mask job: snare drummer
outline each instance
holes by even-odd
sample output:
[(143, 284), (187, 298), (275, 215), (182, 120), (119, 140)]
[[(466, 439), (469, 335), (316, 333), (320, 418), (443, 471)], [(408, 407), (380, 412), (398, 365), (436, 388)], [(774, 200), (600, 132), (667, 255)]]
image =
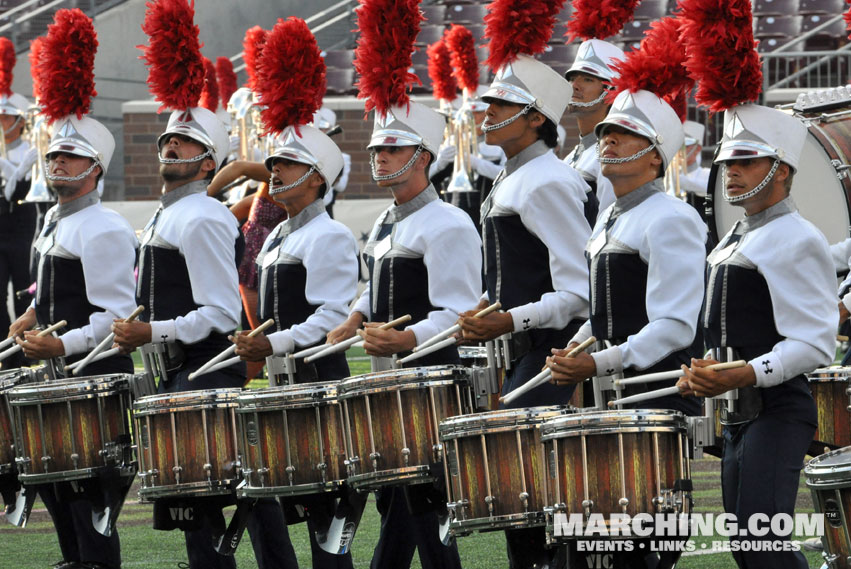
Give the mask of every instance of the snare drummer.
[[(694, 360), (679, 384), (686, 394), (717, 396), (738, 388), (735, 413), (729, 411), (724, 430), (724, 449), (722, 469), (724, 511), (735, 514), (741, 527), (753, 515), (794, 514), (801, 466), (817, 425), (817, 411), (804, 374), (833, 361), (837, 315), (835, 299), (835, 273), (826, 239), (810, 222), (801, 217), (789, 193), (808, 131), (799, 119), (775, 109), (749, 104), (734, 107), (725, 113), (725, 131), (715, 163), (721, 168), (725, 200), (744, 209), (746, 218), (737, 222), (708, 257), (708, 284), (702, 322), (708, 347), (723, 353), (732, 348), (734, 358), (749, 360), (748, 367), (719, 372), (701, 370), (715, 360)], [(808, 563), (800, 552), (742, 551), (732, 553), (739, 567), (806, 568)], [(789, 540), (770, 533), (757, 540)], [(731, 537), (731, 541), (745, 541), (749, 538)]]
[[(570, 341), (570, 349), (592, 335), (601, 340), (609, 340), (614, 346), (591, 354), (583, 353), (568, 359), (564, 350), (554, 349), (546, 364), (553, 370), (553, 383), (564, 384), (580, 382), (593, 376), (609, 376), (619, 373), (631, 374), (674, 369), (702, 353), (702, 336), (696, 332), (703, 290), (706, 227), (692, 207), (664, 192), (661, 181), (668, 164), (683, 142), (683, 127), (675, 111), (653, 92), (639, 90), (618, 93), (608, 116), (597, 127), (602, 172), (613, 184), (617, 201), (600, 215), (586, 248), (591, 274), (591, 317)], [(690, 415), (699, 415), (700, 407), (694, 399), (670, 396), (640, 403), (639, 407), (675, 409)], [(657, 388), (660, 383), (634, 387), (643, 391)]]
[[(359, 275), (358, 249), (354, 237), (348, 228), (329, 217), (322, 199), (343, 168), (343, 155), (332, 139), (313, 126), (300, 125), (298, 135), (291, 125), (283, 131), (281, 145), (264, 162), (272, 174), (268, 193), (287, 208), (288, 218), (274, 229), (265, 241), (257, 258), (259, 290), (258, 320), (275, 319), (275, 332), (249, 337), (247, 330), (235, 336), (236, 354), (246, 361), (261, 361), (270, 356), (286, 357), (297, 349), (314, 346), (325, 340), (326, 333), (346, 319), (349, 304), (356, 295)], [(316, 542), (316, 532), (324, 527), (333, 511), (335, 497), (331, 494), (328, 500), (321, 496), (306, 497), (307, 522), (314, 568), (352, 567), (351, 553), (335, 555), (322, 550)], [(349, 369), (344, 352), (339, 352), (307, 364), (303, 359), (295, 361), (294, 378), (296, 382), (337, 381), (349, 376)], [(280, 539), (289, 539), (285, 531)]]
[[(381, 214), (372, 231), (364, 253), (369, 270), (369, 282), (346, 321), (327, 335), (330, 342), (337, 342), (353, 336), (363, 323), (364, 348), (369, 355), (380, 358), (378, 367), (391, 367), (393, 363), (383, 358), (408, 353), (412, 348), (453, 325), (462, 309), (475, 303), (479, 295), (481, 279), (481, 244), (472, 221), (463, 211), (440, 200), (426, 173), (443, 136), (444, 120), (436, 111), (413, 101), (407, 106), (395, 106), (383, 118), (377, 113), (370, 143), (372, 176), (378, 185), (390, 189), (395, 203)], [(445, 508), (446, 496), (415, 487), (387, 488), (378, 492), (377, 507), (382, 515), (381, 532), (371, 565), (372, 569), (403, 569), (409, 566), (416, 547), (424, 568), (444, 568), (461, 567), (456, 545), (444, 546), (439, 540), (436, 509)], [(460, 363), (457, 348), (451, 345), (416, 361), (415, 366)], [(379, 330), (376, 325), (410, 313), (413, 323), (402, 330)]]
[[(24, 336), (17, 340), (27, 358), (44, 359), (64, 357), (66, 362), (77, 361), (107, 336), (113, 319), (126, 317), (135, 309), (134, 274), (137, 240), (128, 222), (116, 213), (103, 207), (95, 187), (107, 170), (115, 145), (112, 135), (104, 125), (86, 115), (81, 118), (71, 115), (58, 122), (47, 150), (47, 181), (58, 197), (58, 204), (48, 211), (45, 224), (36, 243), (37, 267), (37, 290), (32, 306), (11, 326), (11, 333)], [(91, 567), (117, 569), (121, 566), (120, 545), (117, 531), (109, 538), (97, 533), (92, 524), (92, 501), (101, 496), (101, 484), (97, 478), (39, 486), (39, 492), (54, 522), (63, 560), (57, 567)], [(86, 375), (133, 372), (133, 363), (129, 355), (116, 355), (91, 364), (85, 370)], [(60, 337), (37, 337), (35, 331), (29, 331), (36, 323), (45, 326), (63, 319), (69, 323)]]

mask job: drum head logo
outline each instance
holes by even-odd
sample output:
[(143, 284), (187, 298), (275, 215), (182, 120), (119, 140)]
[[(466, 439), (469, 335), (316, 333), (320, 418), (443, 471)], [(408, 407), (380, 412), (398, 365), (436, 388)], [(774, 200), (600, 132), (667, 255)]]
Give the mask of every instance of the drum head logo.
[(259, 442), (256, 423), (253, 421), (249, 421), (246, 427), (246, 435), (248, 443), (252, 446), (257, 446)]
[(839, 528), (842, 526), (841, 514), (839, 505), (836, 500), (832, 499), (825, 500), (824, 513), (825, 518), (832, 527)]

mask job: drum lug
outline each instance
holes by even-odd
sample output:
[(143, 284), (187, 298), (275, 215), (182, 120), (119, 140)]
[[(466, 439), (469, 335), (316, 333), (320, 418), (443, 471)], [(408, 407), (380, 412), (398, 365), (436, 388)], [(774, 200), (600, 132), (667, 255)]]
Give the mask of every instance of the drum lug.
[(443, 444), (439, 443), (433, 445), (433, 451), (438, 458), (439, 458), (443, 450)]
[(463, 499), (455, 502), (447, 502), (447, 508), (451, 514), (453, 519), (465, 519), (467, 516), (459, 516), (458, 509), (465, 510), (469, 505), (469, 500)]
[(625, 497), (623, 497), (618, 500), (618, 504), (622, 509), (625, 514), (629, 505), (629, 499)]
[(519, 498), (522, 504), (523, 504), (524, 510), (528, 511), (528, 505), (529, 493), (527, 492), (522, 492), (519, 494)]
[(357, 473), (357, 463), (360, 462), (360, 458), (357, 456), (353, 456), (343, 462), (346, 468), (347, 474), (351, 476)]
[(410, 449), (406, 447), (401, 450), (401, 453), (406, 467), (407, 465), (408, 467), (409, 463)]
[[(291, 465), (288, 466), (287, 466), (285, 470), (287, 474), (290, 486), (291, 485), (293, 485), (294, 479), (294, 478), (295, 467)], [(268, 472), (268, 469), (264, 469), (267, 470)]]
[(321, 473), (322, 477), (322, 482), (325, 483), (327, 482), (326, 476), (327, 464), (324, 462), (317, 464), (316, 467)]
[(847, 172), (848, 165), (843, 164), (843, 162), (837, 159), (832, 159), (830, 162), (836, 171), (837, 179), (841, 180), (848, 177), (848, 170)]
[(22, 473), (28, 473), (28, 465), (32, 462), (30, 457), (22, 458), (15, 458), (15, 462), (18, 468), (18, 471)]
[(212, 465), (208, 463), (205, 463), (202, 467), (206, 474), (209, 483), (212, 479)]
[(175, 476), (175, 482), (176, 484), (180, 484), (180, 472), (182, 471), (182, 467), (180, 466), (175, 466), (171, 468)]
[(369, 455), (369, 457), (372, 462), (373, 469), (376, 470), (378, 469), (378, 460), (381, 456), (379, 452), (374, 452)]
[[(79, 468), (79, 454), (75, 453), (70, 454), (70, 458), (73, 464), (75, 469)], [(104, 456), (104, 451), (102, 450), (98, 453), (102, 456)]]
[(496, 497), (492, 495), (487, 495), (484, 499), (486, 503), (488, 506), (489, 516), (493, 517), (494, 508), (494, 504), (492, 504), (496, 501)]
[(42, 456), (41, 459), (45, 471), (47, 471), (48, 465), (48, 464), (52, 459), (52, 457), (48, 456)]
[(581, 504), (584, 510), (585, 516), (588, 517), (591, 515), (591, 508), (592, 510), (594, 504), (593, 500), (588, 499), (584, 500), (583, 500)]

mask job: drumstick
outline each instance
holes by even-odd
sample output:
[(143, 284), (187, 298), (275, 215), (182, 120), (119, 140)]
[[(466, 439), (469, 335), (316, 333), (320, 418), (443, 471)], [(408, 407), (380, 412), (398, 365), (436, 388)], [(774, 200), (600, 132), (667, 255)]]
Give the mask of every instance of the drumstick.
[(242, 359), (238, 356), (236, 356), (216, 363), (211, 366), (207, 367), (204, 371), (198, 370), (195, 372), (193, 378), (196, 378), (206, 374), (212, 373), (221, 369), (237, 364)]
[(837, 334), (836, 336), (836, 340), (841, 342), (845, 342), (849, 341), (849, 337), (850, 336)]
[[(665, 396), (678, 394), (680, 391), (678, 386), (672, 386), (611, 401), (608, 404), (609, 407), (634, 403)], [(707, 366), (703, 369), (721, 370), (739, 368), (748, 365), (747, 361), (741, 360), (729, 362), (724, 362)], [(679, 374), (678, 378), (683, 376), (682, 370), (676, 370)], [(661, 372), (672, 374), (673, 372)]]
[(16, 336), (10, 336), (4, 340), (0, 341), (0, 350), (2, 350), (14, 343), (15, 337)]
[[(510, 403), (521, 395), (534, 388), (545, 383), (550, 379), (552, 374), (551, 370), (547, 368), (525, 383), (505, 396), (501, 396), (499, 400), (504, 403)], [(591, 336), (571, 350), (566, 356), (572, 358), (592, 345), (596, 340), (595, 336)]]
[[(67, 320), (62, 320), (39, 332), (36, 336), (39, 337), (44, 337), (61, 328), (67, 325)], [(17, 353), (23, 349), (20, 344), (16, 344), (16, 345), (0, 353), (0, 362), (8, 357)]]
[[(665, 380), (676, 379), (685, 375), (681, 369), (652, 373), (614, 381), (615, 388), (623, 386), (648, 383)], [(736, 360), (738, 361), (725, 362), (708, 366), (705, 369), (721, 370), (742, 367), (748, 363), (743, 360)]]
[[(451, 336), (462, 329), (459, 324), (456, 324), (451, 327), (439, 333), (428, 339), (418, 346), (413, 348), (412, 352), (417, 352)], [(473, 317), (476, 318), (481, 318), (501, 308), (501, 302), (496, 302), (476, 313)]]
[[(113, 331), (106, 337), (82, 360), (73, 364), (65, 366), (66, 371), (73, 369), (73, 375), (76, 375), (91, 362), (95, 361), (95, 357), (113, 343), (115, 335)], [(131, 322), (134, 320), (144, 311), (145, 307), (140, 304), (126, 319), (125, 317), (124, 322)]]
[(326, 343), (324, 344), (304, 349), (291, 355), (295, 359), (306, 357), (313, 354), (317, 353), (331, 346), (336, 344)]
[[(346, 350), (358, 343), (363, 343), (363, 339), (359, 336), (355, 336), (337, 343), (330, 346), (305, 358), (304, 362), (308, 363), (331, 354)], [(382, 330), (387, 330), (411, 320), (411, 316), (408, 314), (394, 320), (381, 325), (378, 328)]]
[(404, 364), (423, 357), (451, 345), (455, 344), (458, 340), (454, 337), (450, 337), (428, 346), (415, 353), (413, 353), (403, 358), (397, 360), (396, 364)]
[[(233, 344), (203, 365), (197, 370), (188, 376), (188, 380), (192, 381), (196, 377), (205, 373), (214, 365), (220, 362), (232, 354), (233, 354), (236, 348), (236, 344)], [(254, 337), (258, 334), (274, 324), (274, 319), (270, 318), (261, 324), (247, 335), (249, 337)]]

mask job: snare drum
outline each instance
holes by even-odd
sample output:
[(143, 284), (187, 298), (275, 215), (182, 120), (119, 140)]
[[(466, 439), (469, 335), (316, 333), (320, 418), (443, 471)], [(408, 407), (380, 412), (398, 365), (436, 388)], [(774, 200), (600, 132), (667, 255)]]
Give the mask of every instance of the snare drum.
[(851, 414), (849, 414), (849, 377), (851, 377), (851, 367), (831, 367), (817, 369), (806, 375), (813, 396), (818, 410), (818, 427), (814, 439), (819, 452), (826, 448), (835, 449), (851, 445)]
[(346, 379), (338, 385), (338, 394), (344, 409), (347, 443), (351, 450), (349, 484), (358, 489), (376, 489), (387, 485), (414, 484), (433, 481), (438, 477), (443, 457), (442, 447), (438, 437), (438, 423), (445, 418), (471, 412), (473, 404), (469, 369), (458, 366), (432, 366), (371, 373)]
[(311, 494), (338, 489), (346, 477), (346, 461), (349, 455), (346, 448), (342, 408), (337, 399), (336, 383), (324, 383), (318, 382), (256, 390), (239, 395), (237, 412), (242, 456), (244, 461), (243, 475), (246, 483), (240, 490), (241, 494), (248, 497), (281, 496)]
[(818, 456), (811, 460), (804, 468), (806, 483), (811, 491), (815, 512), (824, 514), (824, 534), (821, 539), (825, 549), (823, 554), (827, 563), (825, 567), (832, 569), (851, 569), (851, 531), (849, 531), (849, 516), (851, 516), (851, 446)]
[(138, 399), (133, 403), (133, 414), (140, 474), (142, 485), (139, 494), (144, 501), (164, 497), (205, 496), (230, 494), (240, 473), (235, 412), (241, 389), (229, 388), (159, 394)]
[(562, 542), (573, 538), (559, 535), (554, 526), (554, 514), (584, 514), (583, 521), (591, 514), (601, 514), (607, 525), (612, 514), (626, 514), (633, 518), (639, 514), (688, 514), (690, 502), (690, 472), (688, 456), (687, 424), (684, 416), (677, 412), (654, 410), (618, 410), (562, 416), (546, 421), (542, 426), (542, 439), (548, 460), (548, 477), (547, 542)]
[(35, 377), (35, 371), (28, 368), (21, 368), (0, 372), (0, 476), (14, 471), (15, 458), (14, 449), (14, 434), (12, 420), (12, 414), (7, 395), (9, 390), (16, 386), (34, 381)]
[(130, 462), (130, 440), (129, 417), (130, 403), (129, 376), (124, 373), (44, 382), (14, 387), (6, 393), (11, 409), (16, 432), (16, 461), (21, 483), (34, 484), (90, 478), (96, 476), (101, 468), (123, 465)]
[(545, 455), (540, 438), (540, 425), (544, 420), (575, 412), (571, 407), (553, 406), (501, 410), (449, 418), (440, 423), (440, 438), (447, 447), (450, 495), (449, 509), (454, 515), (449, 527), (457, 535), (465, 535), (475, 531), (542, 526), (544, 522), (543, 509), (546, 503)]

